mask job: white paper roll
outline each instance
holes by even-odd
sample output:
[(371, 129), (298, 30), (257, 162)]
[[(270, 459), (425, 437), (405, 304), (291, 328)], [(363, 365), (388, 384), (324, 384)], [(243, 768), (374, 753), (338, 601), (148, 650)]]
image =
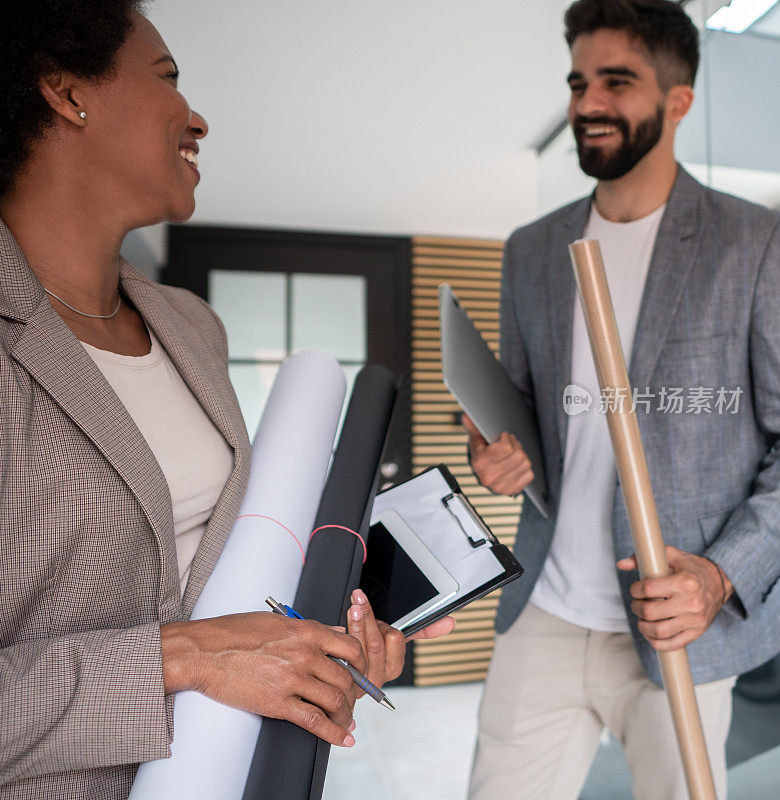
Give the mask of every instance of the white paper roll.
[[(346, 389), (344, 374), (335, 359), (322, 351), (302, 351), (286, 359), (279, 369), (253, 442), (251, 471), (247, 491), (238, 515), (264, 515), (283, 524), (295, 534), (294, 538), (273, 521), (250, 516), (236, 521), (218, 561), (195, 606), (192, 619), (267, 609), (264, 600), (270, 595), (282, 602), (293, 602), (308, 541), (323, 488)], [(180, 692), (175, 698), (173, 758), (144, 763), (139, 768), (129, 800), (241, 800), (263, 717), (224, 706), (196, 692)]]

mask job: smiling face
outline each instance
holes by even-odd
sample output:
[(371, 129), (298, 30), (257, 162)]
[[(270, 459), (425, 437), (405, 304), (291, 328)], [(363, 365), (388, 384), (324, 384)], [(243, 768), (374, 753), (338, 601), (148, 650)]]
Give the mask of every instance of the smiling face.
[(177, 89), (178, 69), (163, 40), (152, 24), (141, 15), (134, 13), (132, 30), (116, 55), (114, 79), (92, 85), (84, 100), (87, 116), (84, 134), (89, 138), (90, 178), (100, 182), (101, 190), (133, 227), (164, 221), (183, 221), (191, 216), (195, 208), (194, 191), (200, 177), (197, 167), (198, 140), (207, 134), (206, 120), (192, 110)]
[(667, 112), (667, 94), (660, 89), (655, 70), (648, 56), (639, 43), (622, 30), (603, 29), (576, 37), (571, 49), (572, 70), (568, 77), (571, 94), (568, 117), (576, 140), (581, 169), (587, 174), (600, 180), (615, 180), (627, 174), (665, 138), (671, 147), (674, 125)]

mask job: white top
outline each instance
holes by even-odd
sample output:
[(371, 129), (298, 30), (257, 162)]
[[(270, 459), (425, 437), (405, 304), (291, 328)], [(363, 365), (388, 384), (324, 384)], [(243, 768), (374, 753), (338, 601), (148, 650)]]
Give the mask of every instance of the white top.
[[(600, 631), (627, 632), (629, 628), (616, 573), (611, 520), (616, 478), (615, 462), (605, 415), (601, 412), (600, 391), (580, 301), (575, 296), (572, 347), (571, 383), (586, 390), (594, 398), (589, 410), (569, 417), (561, 489), (560, 505), (550, 551), (530, 599), (538, 607), (573, 624)], [(599, 240), (626, 362), (630, 359), (643, 291), (658, 229), (665, 206), (638, 220), (626, 223), (613, 223), (601, 217), (593, 204), (584, 238)]]
[(185, 588), (194, 555), (215, 505), (233, 468), (233, 451), (203, 409), (154, 335), (150, 330), (151, 350), (147, 355), (136, 357), (117, 354), (82, 343), (121, 401), (144, 437), (165, 476), (172, 499), (175, 540), (181, 591)]

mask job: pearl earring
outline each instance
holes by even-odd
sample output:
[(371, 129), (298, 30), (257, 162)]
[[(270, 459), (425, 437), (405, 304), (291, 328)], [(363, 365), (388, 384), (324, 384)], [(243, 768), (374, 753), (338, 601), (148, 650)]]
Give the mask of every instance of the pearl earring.
[(85, 120), (87, 115), (85, 111), (81, 111), (80, 113), (79, 111), (79, 117), (83, 120)]

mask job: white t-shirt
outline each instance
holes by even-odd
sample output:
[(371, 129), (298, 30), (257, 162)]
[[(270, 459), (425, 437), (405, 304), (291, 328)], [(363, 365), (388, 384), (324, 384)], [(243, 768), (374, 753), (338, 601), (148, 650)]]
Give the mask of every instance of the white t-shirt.
[[(629, 627), (617, 580), (611, 521), (616, 478), (614, 457), (605, 416), (600, 409), (600, 391), (579, 298), (575, 297), (572, 346), (571, 383), (588, 391), (594, 400), (589, 410), (569, 417), (564, 460), (560, 505), (550, 551), (530, 599), (536, 606), (573, 624), (598, 631), (627, 632)], [(630, 359), (643, 291), (658, 229), (665, 206), (638, 220), (626, 223), (610, 222), (599, 215), (594, 203), (584, 237), (599, 240), (626, 362)]]
[(144, 437), (165, 476), (172, 499), (175, 540), (181, 591), (185, 588), (193, 558), (215, 505), (233, 468), (233, 451), (203, 409), (154, 335), (150, 331), (151, 353), (140, 357), (126, 356), (98, 349), (86, 343), (82, 343), (121, 401)]

